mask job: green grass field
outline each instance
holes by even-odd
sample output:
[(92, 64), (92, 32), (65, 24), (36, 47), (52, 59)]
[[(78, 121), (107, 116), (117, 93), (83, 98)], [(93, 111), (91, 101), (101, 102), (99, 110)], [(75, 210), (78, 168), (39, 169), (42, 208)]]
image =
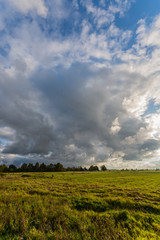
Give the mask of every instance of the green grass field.
[(43, 240), (43, 239), (68, 240), (72, 239), (79, 240), (83, 239), (86, 240), (139, 239), (160, 239), (160, 172), (116, 171), (107, 171), (105, 172), (75, 172), (53, 173), (6, 173), (0, 175), (0, 239), (13, 240), (28, 239), (32, 240), (36, 239)]

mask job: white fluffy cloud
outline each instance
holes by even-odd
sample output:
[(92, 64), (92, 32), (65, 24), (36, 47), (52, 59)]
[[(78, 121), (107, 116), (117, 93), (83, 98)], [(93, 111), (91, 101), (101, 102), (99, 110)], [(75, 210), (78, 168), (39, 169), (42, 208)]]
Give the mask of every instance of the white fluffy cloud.
[(37, 14), (43, 17), (46, 17), (48, 9), (47, 8), (45, 5), (44, 1), (42, 0), (7, 0), (12, 4), (21, 12), (25, 14), (26, 14), (30, 11), (36, 11)]

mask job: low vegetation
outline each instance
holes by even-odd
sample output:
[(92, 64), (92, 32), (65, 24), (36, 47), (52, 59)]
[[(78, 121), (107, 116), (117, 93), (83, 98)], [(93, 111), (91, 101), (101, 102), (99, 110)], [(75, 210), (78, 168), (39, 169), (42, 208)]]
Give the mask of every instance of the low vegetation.
[(96, 172), (82, 171), (80, 172), (46, 172), (0, 173), (0, 239), (9, 240), (44, 240), (42, 239), (68, 240), (72, 239), (79, 240), (97, 240), (150, 239), (160, 239), (160, 171), (98, 171)]

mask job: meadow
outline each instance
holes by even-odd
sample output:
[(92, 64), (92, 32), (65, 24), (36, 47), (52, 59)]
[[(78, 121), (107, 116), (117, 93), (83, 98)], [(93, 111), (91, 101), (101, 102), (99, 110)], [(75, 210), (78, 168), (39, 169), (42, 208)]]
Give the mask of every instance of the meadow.
[(66, 240), (97, 240), (150, 239), (160, 239), (160, 171), (98, 171), (96, 172), (63, 172), (45, 173), (41, 172), (29, 173), (0, 173), (0, 239), (9, 240), (41, 240), (45, 239)]

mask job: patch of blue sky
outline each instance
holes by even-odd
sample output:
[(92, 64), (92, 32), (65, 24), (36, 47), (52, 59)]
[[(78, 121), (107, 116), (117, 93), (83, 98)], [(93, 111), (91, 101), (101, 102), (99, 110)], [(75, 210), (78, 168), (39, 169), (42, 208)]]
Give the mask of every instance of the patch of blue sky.
[(81, 28), (80, 24), (78, 27), (76, 26), (75, 25), (73, 21), (74, 20), (68, 19), (68, 21), (64, 20), (63, 21), (61, 25), (61, 36), (65, 37), (63, 38), (68, 37), (75, 33), (79, 33), (81, 29)]
[(150, 114), (154, 114), (158, 112), (157, 111), (160, 109), (160, 105), (159, 104), (155, 104), (155, 99), (151, 99), (148, 104), (148, 106), (146, 110), (142, 116), (143, 117)]
[(6, 10), (7, 6), (5, 2), (4, 1), (0, 1), (0, 11)]
[(90, 61), (96, 63), (94, 62), (98, 63), (102, 63), (106, 62), (106, 59), (102, 58), (97, 58), (93, 56), (90, 56), (89, 59)]
[(54, 36), (54, 38), (56, 34), (57, 35), (58, 28), (56, 27), (54, 22), (50, 19), (49, 18), (43, 19), (39, 18), (38, 23), (39, 26), (41, 30), (45, 35), (46, 37), (51, 38)]
[(159, 14), (160, 14), (160, 1), (158, 0), (151, 0), (153, 1), (147, 0), (135, 0), (137, 1), (133, 2), (129, 10), (125, 12), (125, 13), (121, 18), (117, 13), (115, 20), (115, 22), (116, 26), (123, 30), (131, 30), (132, 32), (132, 38), (130, 42), (128, 44), (128, 48), (129, 48), (135, 43), (136, 39), (136, 32), (138, 25), (138, 21), (141, 19), (145, 19), (147, 23), (147, 25), (152, 22), (153, 18), (154, 17)]
[(0, 47), (0, 55), (4, 56), (2, 57), (7, 57), (9, 52), (10, 48), (9, 44), (6, 43), (5, 45), (1, 46)]
[(118, 5), (116, 0), (106, 0), (108, 1), (104, 0), (96, 1), (98, 0), (92, 0), (92, 1), (96, 7), (98, 7), (103, 6), (101, 7), (106, 7), (106, 9), (111, 5), (115, 4), (113, 5), (117, 6)]
[(1, 138), (0, 136), (0, 141), (1, 145), (6, 145), (8, 142), (9, 141), (4, 138)]
[(46, 18), (43, 18), (39, 16), (37, 16), (38, 24), (40, 28), (45, 34), (48, 38), (53, 38), (54, 36), (54, 39), (60, 37), (68, 37), (73, 34), (75, 33), (79, 34), (81, 32), (82, 28), (82, 23), (84, 19), (85, 21), (87, 14), (86, 9), (82, 6), (80, 6), (78, 10), (77, 10), (73, 8), (69, 11), (69, 15), (68, 15), (65, 17), (62, 16), (61, 18), (57, 19), (56, 18), (52, 12), (50, 8), (49, 11), (49, 12)]
[[(99, 9), (103, 10), (107, 10), (109, 5), (108, 0), (106, 5), (106, 2), (105, 5), (102, 7), (100, 3), (101, 2), (93, 0), (92, 3), (93, 3), (92, 5), (96, 12), (88, 11), (86, 6), (83, 4), (79, 3), (79, 5), (78, 12), (72, 13), (73, 17), (74, 15), (76, 20), (75, 22), (76, 24), (74, 26), (77, 33), (81, 31), (81, 27), (80, 27), (85, 20), (87, 24), (88, 23), (90, 27), (90, 33), (95, 32), (98, 34), (102, 32), (100, 31), (106, 30), (109, 26), (107, 23), (103, 24), (99, 27), (98, 25), (97, 27), (97, 21), (100, 16), (96, 15), (98, 10)], [(72, 16), (72, 21), (74, 21), (73, 18)], [(109, 1), (112, 2), (114, 1)]]
[(115, 20), (117, 26), (125, 30), (128, 29), (133, 29), (133, 30), (137, 28), (137, 22), (141, 19), (150, 19), (151, 22), (152, 20), (151, 18), (160, 13), (160, 1), (158, 0), (151, 0), (153, 1), (147, 0), (136, 0), (132, 5), (130, 9), (125, 13), (123, 17), (119, 17), (117, 16)]
[(87, 9), (82, 5), (80, 5), (79, 8), (79, 22), (81, 22), (81, 24), (84, 20), (89, 23), (90, 23), (90, 24), (95, 30), (99, 30), (97, 29), (96, 28), (95, 19), (94, 19), (95, 17), (92, 12), (87, 12)]
[(15, 29), (18, 29), (26, 18), (27, 17), (20, 13), (17, 14), (16, 12), (8, 18), (4, 18), (5, 26), (5, 32), (6, 34), (14, 37), (16, 32), (15, 33)]
[(147, 46), (146, 55), (149, 57), (151, 57), (153, 52), (156, 48), (155, 46)]

